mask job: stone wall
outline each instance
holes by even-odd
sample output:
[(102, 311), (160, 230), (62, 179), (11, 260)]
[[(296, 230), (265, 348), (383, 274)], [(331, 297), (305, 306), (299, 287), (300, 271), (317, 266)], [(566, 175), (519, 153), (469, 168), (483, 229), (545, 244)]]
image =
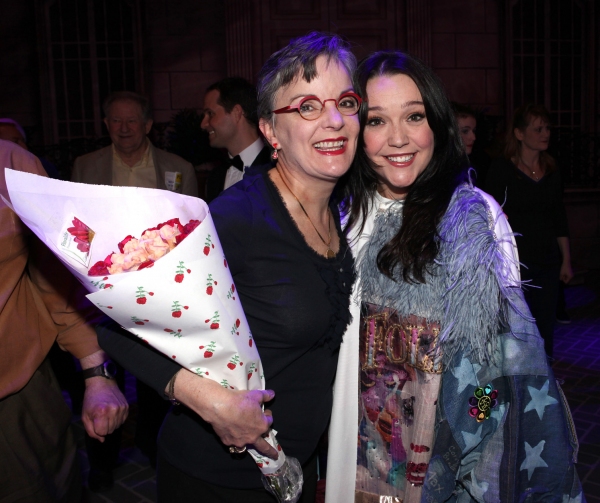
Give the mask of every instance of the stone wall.
[(12, 0), (0, 0), (0, 32), (0, 117), (11, 117), (26, 127), (41, 123), (40, 100), (40, 92), (38, 74), (37, 42), (34, 5), (33, 1), (16, 2)]
[[(157, 113), (156, 122), (167, 121), (175, 111), (185, 107), (200, 108), (204, 87), (228, 74), (227, 59), (226, 6), (240, 3), (259, 13), (252, 28), (258, 33), (251, 48), (254, 58), (253, 75), (268, 53), (265, 49), (269, 44), (260, 41), (263, 32), (277, 32), (272, 37), (282, 40), (311, 29), (326, 29), (351, 35), (367, 25), (371, 39), (356, 41), (367, 49), (380, 46), (372, 41), (378, 37), (388, 44), (390, 38), (397, 40), (396, 48), (407, 49), (407, 35), (430, 38), (425, 45), (430, 48), (432, 65), (445, 84), (451, 99), (485, 109), (489, 115), (504, 116), (505, 96), (502, 11), (505, 0), (380, 0), (376, 2), (331, 0), (315, 0), (311, 2), (284, 0), (144, 0), (140, 3), (142, 14), (142, 38), (146, 79), (145, 89), (150, 95)], [(0, 116), (12, 116), (27, 126), (41, 126), (40, 72), (37, 51), (44, 49), (37, 45), (36, 11), (45, 0), (30, 0), (22, 2), (0, 0), (0, 11), (5, 14), (0, 20), (0, 81), (3, 91), (0, 95)], [(429, 13), (430, 21), (416, 30), (410, 14), (416, 10)], [(592, 9), (591, 23), (596, 26), (600, 21), (600, 9)], [(352, 13), (365, 10), (365, 20), (352, 20)], [(276, 14), (289, 4), (292, 16)], [(378, 25), (373, 14), (379, 11), (385, 13)], [(590, 73), (597, 74), (600, 70), (597, 65)], [(592, 44), (590, 51), (596, 50), (599, 44)], [(399, 32), (393, 37), (391, 26)], [(597, 89), (589, 89), (590, 94), (597, 93)], [(321, 13), (315, 18), (312, 11)], [(288, 25), (296, 29), (292, 34)]]
[(155, 122), (167, 122), (176, 111), (185, 108), (202, 108), (204, 89), (214, 82), (226, 76), (225, 0), (213, 0), (209, 2), (194, 0), (152, 0), (146, 2), (146, 27), (145, 40), (147, 48), (149, 91), (153, 105)]
[(499, 32), (499, 2), (494, 0), (432, 0), (432, 66), (445, 84), (447, 92), (451, 100), (466, 104), (476, 109), (486, 109), (490, 115), (504, 115), (502, 86), (500, 41), (503, 35)]

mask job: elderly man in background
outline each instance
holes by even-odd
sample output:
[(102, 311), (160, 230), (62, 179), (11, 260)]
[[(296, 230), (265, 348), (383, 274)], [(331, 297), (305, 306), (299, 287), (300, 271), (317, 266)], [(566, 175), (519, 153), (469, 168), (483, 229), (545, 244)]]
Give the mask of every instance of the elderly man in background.
[[(0, 501), (44, 501), (81, 502), (81, 476), (74, 438), (70, 429), (71, 414), (63, 398), (47, 358), (50, 348), (55, 341), (79, 359), (86, 384), (82, 415), (82, 420), (88, 434), (100, 441), (124, 422), (128, 411), (127, 402), (112, 378), (107, 357), (98, 345), (95, 330), (85, 321), (96, 312), (80, 312), (70, 297), (77, 289), (77, 281), (24, 225), (14, 213), (0, 200), (0, 361)], [(4, 167), (45, 176), (45, 172), (37, 158), (13, 142), (0, 140), (0, 194), (8, 199)]]
[(248, 81), (239, 77), (228, 77), (209, 86), (204, 98), (204, 114), (201, 126), (208, 134), (211, 147), (227, 149), (230, 161), (221, 165), (212, 170), (207, 181), (205, 198), (208, 203), (216, 197), (224, 190), (241, 180), (247, 167), (265, 165), (270, 163), (270, 150), (264, 143), (258, 128), (256, 88)]
[(112, 145), (80, 157), (75, 160), (71, 180), (81, 183), (166, 189), (192, 196), (198, 196), (197, 180), (193, 166), (180, 157), (154, 147), (147, 137), (153, 123), (148, 100), (139, 94), (127, 91), (122, 91), (110, 94), (103, 104), (104, 122), (112, 141)]

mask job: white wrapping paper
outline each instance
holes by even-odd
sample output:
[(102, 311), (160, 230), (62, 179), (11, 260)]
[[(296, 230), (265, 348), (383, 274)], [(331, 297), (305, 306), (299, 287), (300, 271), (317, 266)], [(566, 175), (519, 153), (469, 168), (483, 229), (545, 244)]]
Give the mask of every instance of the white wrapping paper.
[[(265, 389), (265, 383), (260, 358), (253, 340), (207, 205), (203, 200), (167, 191), (153, 189), (91, 185), (61, 181), (7, 169), (6, 180), (12, 207), (22, 220), (67, 266), (91, 293), (87, 296), (96, 306), (126, 329), (191, 371), (218, 382), (226, 388), (242, 390)], [(92, 277), (88, 275), (88, 267), (118, 250), (117, 244), (128, 235), (139, 238), (145, 230), (177, 216), (183, 226), (194, 218), (202, 223), (170, 252), (156, 261), (153, 266), (138, 271)], [(60, 249), (60, 243), (66, 226), (70, 224), (75, 216), (95, 232), (87, 267)], [(271, 431), (269, 440), (280, 452), (276, 462), (249, 449), (264, 475), (275, 473), (286, 460)]]

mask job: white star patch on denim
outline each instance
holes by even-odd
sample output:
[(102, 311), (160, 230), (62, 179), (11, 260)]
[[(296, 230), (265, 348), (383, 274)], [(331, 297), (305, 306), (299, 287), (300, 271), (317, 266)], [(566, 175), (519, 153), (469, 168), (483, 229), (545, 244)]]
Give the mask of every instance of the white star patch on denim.
[(483, 425), (479, 423), (479, 427), (475, 433), (471, 433), (464, 431), (461, 432), (465, 445), (462, 452), (466, 453), (474, 448), (481, 442), (482, 438), (482, 431)]
[(531, 400), (524, 409), (524, 413), (532, 410), (536, 410), (540, 420), (542, 420), (546, 406), (558, 403), (558, 401), (552, 397), (548, 395), (549, 384), (549, 380), (546, 381), (540, 390), (538, 390), (534, 387), (528, 385), (528, 390), (531, 396)]
[(531, 480), (531, 477), (535, 469), (541, 467), (548, 467), (547, 463), (541, 458), (541, 454), (544, 448), (545, 440), (541, 440), (537, 446), (533, 447), (530, 446), (529, 443), (525, 442), (526, 457), (520, 467), (521, 471), (527, 468), (528, 474), (528, 480)]
[(471, 363), (467, 358), (463, 358), (461, 361), (459, 366), (451, 369), (452, 374), (455, 376), (458, 381), (458, 387), (457, 392), (460, 393), (469, 385), (476, 386), (478, 385), (476, 376), (477, 372), (481, 369), (481, 366), (477, 364)]

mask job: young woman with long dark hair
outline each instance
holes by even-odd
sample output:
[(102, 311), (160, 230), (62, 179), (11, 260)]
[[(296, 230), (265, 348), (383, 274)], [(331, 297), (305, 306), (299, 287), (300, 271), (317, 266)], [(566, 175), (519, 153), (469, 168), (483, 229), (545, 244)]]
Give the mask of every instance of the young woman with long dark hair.
[(569, 430), (568, 412), (546, 360), (541, 339), (525, 303), (520, 286), (516, 245), (504, 214), (494, 199), (466, 182), (467, 160), (451, 107), (437, 78), (427, 66), (406, 54), (394, 51), (374, 53), (359, 65), (357, 81), (364, 101), (357, 157), (346, 184), (347, 233), (356, 256), (359, 279), (352, 308), (354, 320), (342, 344), (334, 392), (334, 407), (330, 429), (326, 503), (400, 501), (407, 503), (426, 501), (438, 502), (578, 500), (583, 497), (573, 462), (574, 431)]

